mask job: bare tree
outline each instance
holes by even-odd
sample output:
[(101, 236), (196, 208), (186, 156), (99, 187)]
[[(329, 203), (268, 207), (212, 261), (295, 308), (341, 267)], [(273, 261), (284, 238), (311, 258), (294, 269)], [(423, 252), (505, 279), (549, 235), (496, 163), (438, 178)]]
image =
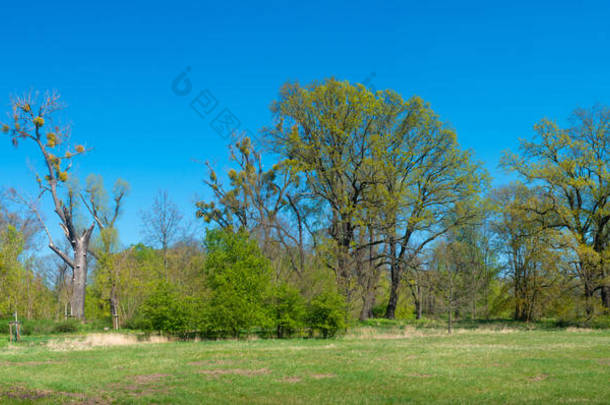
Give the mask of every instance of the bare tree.
[[(2, 131), (9, 135), (14, 146), (24, 140), (33, 142), (42, 156), (45, 176), (35, 175), (40, 191), (37, 202), (28, 204), (37, 215), (47, 235), (50, 249), (62, 259), (73, 271), (72, 315), (79, 319), (84, 319), (85, 295), (88, 265), (87, 257), (90, 239), (96, 223), (84, 228), (79, 228), (75, 222), (74, 208), (78, 198), (74, 189), (66, 185), (74, 158), (87, 150), (81, 145), (70, 147), (67, 143), (70, 132), (69, 126), (61, 126), (52, 119), (64, 107), (57, 93), (47, 93), (41, 98), (36, 95), (26, 95), (12, 99), (12, 112), (7, 123), (2, 123)], [(38, 202), (44, 195), (49, 195), (62, 230), (70, 246), (71, 254), (57, 247), (38, 209)], [(59, 193), (65, 189), (65, 198)]]
[(149, 210), (141, 212), (141, 231), (147, 242), (162, 250), (165, 277), (167, 280), (167, 251), (171, 244), (175, 242), (180, 232), (183, 216), (180, 212), (177, 206), (169, 197), (168, 192), (164, 190), (160, 190), (155, 197), (152, 205)]

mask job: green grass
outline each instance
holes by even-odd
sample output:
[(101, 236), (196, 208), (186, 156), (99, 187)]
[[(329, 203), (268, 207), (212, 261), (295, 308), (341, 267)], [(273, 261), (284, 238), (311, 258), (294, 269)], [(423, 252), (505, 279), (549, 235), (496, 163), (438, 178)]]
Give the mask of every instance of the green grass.
[(441, 329), (421, 331), (410, 326), (394, 331), (363, 328), (345, 337), (328, 340), (270, 340), (181, 342), (91, 348), (87, 350), (52, 351), (47, 345), (48, 339), (31, 337), (22, 344), (9, 346), (4, 336), (0, 338), (0, 403), (60, 403), (64, 402), (135, 403), (303, 403), (519, 403), (610, 403), (610, 330), (463, 330), (449, 337)]

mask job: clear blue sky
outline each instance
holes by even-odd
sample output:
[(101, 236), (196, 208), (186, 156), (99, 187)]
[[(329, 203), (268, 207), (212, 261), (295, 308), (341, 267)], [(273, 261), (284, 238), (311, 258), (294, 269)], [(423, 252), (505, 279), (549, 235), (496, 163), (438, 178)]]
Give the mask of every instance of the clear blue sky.
[[(226, 141), (209, 126), (214, 116), (226, 107), (241, 121), (241, 128), (255, 132), (271, 121), (268, 108), (281, 84), (289, 80), (308, 81), (333, 76), (355, 82), (367, 81), (378, 89), (392, 88), (406, 97), (416, 94), (430, 102), (436, 111), (456, 128), (462, 146), (473, 149), (499, 184), (507, 180), (496, 167), (502, 150), (516, 147), (518, 137), (531, 136), (533, 123), (544, 116), (564, 120), (573, 108), (597, 103), (610, 104), (610, 7), (607, 2), (577, 1), (520, 2), (456, 1), (328, 2), (266, 2), (262, 5), (225, 1), (183, 3), (176, 0), (162, 7), (153, 2), (4, 2), (0, 8), (0, 106), (7, 111), (10, 95), (33, 89), (58, 89), (69, 106), (68, 114), (73, 125), (73, 139), (95, 149), (80, 161), (77, 169), (82, 178), (92, 171), (103, 175), (109, 183), (120, 176), (133, 185), (120, 228), (125, 244), (140, 240), (138, 210), (148, 206), (157, 189), (166, 189), (188, 217), (194, 213), (193, 200), (207, 193), (201, 181), (206, 171), (193, 160), (209, 160), (222, 169), (227, 167)], [(26, 166), (26, 156), (36, 157), (29, 148), (12, 149), (6, 136), (0, 145), (0, 184), (34, 192), (34, 182)], [(210, 115), (202, 118), (188, 106), (193, 97), (207, 88), (219, 103)], [(189, 65), (192, 90), (188, 97), (172, 93), (171, 81)]]

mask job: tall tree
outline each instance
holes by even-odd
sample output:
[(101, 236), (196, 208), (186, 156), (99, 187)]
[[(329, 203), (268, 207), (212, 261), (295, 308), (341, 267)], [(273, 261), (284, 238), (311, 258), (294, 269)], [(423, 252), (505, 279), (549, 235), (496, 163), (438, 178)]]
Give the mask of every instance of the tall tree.
[(543, 119), (534, 126), (536, 137), (531, 141), (521, 140), (520, 155), (507, 152), (503, 159), (503, 165), (517, 173), (530, 184), (540, 185), (543, 195), (538, 206), (523, 207), (536, 214), (536, 220), (546, 227), (560, 229), (566, 232), (577, 260), (575, 267), (577, 275), (581, 281), (586, 302), (586, 310), (590, 316), (593, 312), (593, 297), (599, 290), (602, 304), (607, 311), (610, 307), (610, 282), (608, 276), (610, 236), (610, 108), (598, 106), (593, 108), (575, 110), (571, 117), (571, 126), (562, 129), (555, 121)]
[(303, 178), (312, 198), (322, 204), (321, 214), (329, 217), (327, 232), (332, 247), (327, 265), (334, 270), (342, 290), (350, 303), (357, 275), (366, 268), (357, 251), (366, 247), (357, 245), (357, 235), (366, 224), (367, 208), (371, 204), (369, 190), (375, 181), (372, 153), (379, 136), (388, 130), (388, 123), (394, 111), (400, 109), (401, 99), (393, 92), (374, 94), (363, 86), (330, 79), (320, 83), (316, 83), (303, 87), (298, 84), (288, 83), (281, 88), (279, 98), (271, 107), (277, 122), (276, 128), (268, 128), (266, 132), (275, 152), (279, 153), (285, 165), (295, 174)]
[(125, 181), (118, 179), (113, 187), (112, 206), (109, 202), (109, 197), (104, 185), (102, 176), (90, 175), (87, 179), (85, 193), (81, 196), (83, 203), (96, 222), (100, 231), (98, 247), (92, 250), (97, 262), (97, 278), (104, 278), (109, 285), (108, 298), (114, 329), (119, 329), (120, 323), (119, 315), (118, 284), (120, 280), (120, 267), (117, 262), (119, 258), (114, 256), (118, 243), (118, 232), (115, 226), (121, 212), (124, 199), (129, 191), (129, 186)]
[(386, 318), (394, 319), (399, 295), (399, 287), (405, 271), (426, 246), (452, 229), (464, 225), (475, 218), (471, 211), (465, 211), (460, 215), (454, 215), (457, 203), (476, 199), (488, 180), (480, 164), (472, 160), (471, 153), (460, 148), (455, 131), (442, 121), (429, 105), (418, 97), (413, 98), (400, 104), (400, 109), (392, 114), (391, 132), (380, 134), (380, 144), (374, 151), (374, 160), (377, 164), (376, 177), (378, 181), (375, 194), (381, 197), (377, 204), (383, 206), (382, 221), (391, 278), (390, 295), (386, 311)]
[[(44, 226), (49, 242), (49, 248), (63, 260), (73, 271), (73, 290), (71, 306), (73, 316), (79, 319), (84, 319), (85, 298), (88, 264), (87, 258), (91, 236), (96, 222), (85, 228), (79, 228), (75, 218), (75, 208), (78, 198), (76, 191), (71, 187), (65, 187), (74, 158), (86, 152), (85, 147), (78, 145), (72, 147), (67, 144), (70, 132), (69, 126), (64, 126), (54, 120), (60, 110), (64, 107), (57, 93), (48, 93), (41, 97), (37, 95), (28, 95), (14, 98), (11, 103), (12, 109), (8, 122), (2, 124), (2, 130), (9, 135), (14, 146), (18, 145), (20, 141), (30, 141), (35, 145), (42, 159), (45, 175), (36, 175), (36, 180), (40, 188), (39, 199), (46, 195), (50, 197), (61, 228), (69, 244), (72, 254), (61, 249), (55, 244), (48, 228)], [(35, 209), (42, 224), (42, 217), (35, 203), (29, 206)], [(65, 190), (65, 199), (61, 193)]]

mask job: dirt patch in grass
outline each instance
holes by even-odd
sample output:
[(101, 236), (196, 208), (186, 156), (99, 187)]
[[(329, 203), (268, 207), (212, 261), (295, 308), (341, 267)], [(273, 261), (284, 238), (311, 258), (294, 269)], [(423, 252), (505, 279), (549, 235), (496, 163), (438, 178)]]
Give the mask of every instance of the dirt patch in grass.
[(424, 378), (430, 378), (435, 377), (431, 374), (413, 373), (412, 374), (408, 374), (409, 377)]
[(312, 373), (311, 378), (319, 380), (320, 379), (333, 378), (337, 376), (334, 374), (326, 373), (328, 374), (319, 373), (317, 374), (313, 374)]
[(204, 360), (196, 361), (188, 363), (188, 365), (193, 366), (198, 366), (217, 365), (228, 365), (236, 363), (232, 360), (218, 359), (210, 359), (208, 360)]
[(113, 389), (110, 393), (122, 392), (131, 397), (138, 397), (153, 396), (161, 394), (165, 394), (168, 392), (167, 388), (158, 386), (158, 383), (163, 379), (170, 377), (170, 375), (157, 373), (158, 374), (139, 375), (133, 376), (130, 378), (132, 382), (127, 384), (113, 384), (109, 386)]
[(529, 381), (536, 382), (545, 380), (550, 376), (547, 374), (540, 374), (529, 378)]
[(286, 377), (279, 380), (278, 380), (279, 382), (288, 383), (292, 383), (292, 384), (301, 382), (303, 380), (299, 377), (297, 376), (289, 376), (291, 377)]
[(266, 368), (253, 370), (241, 369), (224, 369), (204, 370), (200, 370), (196, 372), (200, 374), (211, 376), (231, 375), (252, 376), (270, 374), (270, 370)]
[(161, 374), (157, 373), (159, 374), (142, 375), (138, 375), (132, 378), (136, 384), (144, 385), (157, 382), (162, 379), (171, 376), (168, 374)]
[(24, 401), (30, 401), (42, 399), (51, 397), (55, 394), (53, 391), (47, 390), (42, 390), (30, 389), (23, 387), (17, 386), (4, 390), (0, 390), (0, 399), (12, 399)]
[(21, 386), (15, 386), (7, 389), (0, 389), (0, 403), (4, 402), (3, 400), (33, 401), (42, 400), (52, 400), (53, 402), (58, 401), (58, 403), (98, 404), (109, 404), (110, 402), (99, 397), (88, 397), (82, 393), (60, 392), (49, 390), (32, 389)]
[(606, 358), (598, 360), (598, 363), (603, 366), (610, 366), (610, 358)]

